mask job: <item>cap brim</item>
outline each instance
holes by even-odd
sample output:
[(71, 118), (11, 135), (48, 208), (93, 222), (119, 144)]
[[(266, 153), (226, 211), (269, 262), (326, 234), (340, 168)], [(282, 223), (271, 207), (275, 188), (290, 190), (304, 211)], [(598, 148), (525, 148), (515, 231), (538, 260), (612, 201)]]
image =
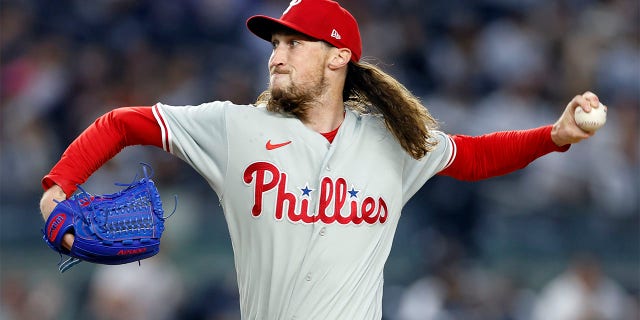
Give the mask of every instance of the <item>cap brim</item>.
[(278, 29), (287, 28), (299, 32), (308, 36), (314, 37), (304, 32), (297, 26), (291, 23), (274, 18), (262, 15), (256, 15), (249, 18), (246, 23), (248, 29), (257, 36), (271, 43), (273, 32)]

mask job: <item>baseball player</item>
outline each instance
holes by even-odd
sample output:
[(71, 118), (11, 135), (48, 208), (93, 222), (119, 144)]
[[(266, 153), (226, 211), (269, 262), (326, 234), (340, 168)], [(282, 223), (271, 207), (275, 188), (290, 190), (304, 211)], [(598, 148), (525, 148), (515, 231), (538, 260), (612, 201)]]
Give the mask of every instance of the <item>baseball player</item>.
[[(160, 103), (150, 107), (122, 107), (101, 116), (74, 141), (42, 181), (45, 190), (40, 206), (45, 220), (58, 200), (67, 198), (100, 166), (128, 145), (154, 145), (186, 161), (206, 180), (218, 196), (224, 211), (232, 243), (243, 319), (382, 319), (383, 271), (403, 207), (431, 176), (438, 174), (465, 180), (478, 180), (511, 172), (550, 152), (567, 150), (569, 146), (591, 136), (576, 126), (572, 113), (578, 106), (588, 112), (599, 104), (598, 97), (589, 92), (577, 96), (570, 101), (556, 123), (529, 130), (500, 132), (475, 137), (446, 134), (437, 130), (436, 121), (412, 94), (393, 78), (376, 67), (360, 61), (362, 49), (358, 25), (353, 16), (336, 2), (327, 0), (293, 0), (279, 19), (260, 15), (247, 19), (247, 27), (252, 33), (271, 43), (273, 50), (269, 59), (270, 85), (254, 105), (237, 105), (228, 101), (217, 101), (195, 106), (171, 106)], [(73, 234), (66, 234), (65, 245), (72, 246)]]

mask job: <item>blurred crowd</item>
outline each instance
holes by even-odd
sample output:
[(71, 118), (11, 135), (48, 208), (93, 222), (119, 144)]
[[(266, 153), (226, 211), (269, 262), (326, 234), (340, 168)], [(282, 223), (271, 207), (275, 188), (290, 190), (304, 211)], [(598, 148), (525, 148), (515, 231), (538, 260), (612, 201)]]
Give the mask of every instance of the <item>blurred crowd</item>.
[[(547, 155), (517, 173), (476, 183), (466, 183), (436, 176), (409, 202), (403, 214), (385, 276), (385, 320), (440, 319), (539, 320), (638, 319), (640, 291), (640, 119), (640, 3), (632, 0), (352, 0), (340, 2), (357, 17), (363, 38), (363, 60), (378, 64), (419, 96), (447, 133), (476, 135), (499, 130), (526, 129), (553, 123), (573, 96), (591, 89), (609, 108), (607, 123), (593, 138), (564, 152)], [(169, 224), (162, 255), (136, 264), (104, 268), (83, 263), (61, 276), (54, 271), (58, 257), (42, 243), (37, 205), (42, 191), (39, 181), (63, 153), (65, 147), (98, 116), (116, 107), (156, 104), (193, 105), (215, 100), (251, 104), (267, 84), (269, 44), (247, 32), (244, 21), (255, 13), (279, 16), (289, 3), (285, 0), (94, 0), (90, 1), (0, 0), (0, 241), (0, 319), (238, 319), (237, 292), (227, 230), (215, 195), (190, 168), (159, 150), (147, 147), (128, 148), (93, 175), (84, 188), (94, 193), (114, 192), (113, 182), (129, 182), (141, 161), (152, 164), (164, 199), (179, 195), (178, 212)]]

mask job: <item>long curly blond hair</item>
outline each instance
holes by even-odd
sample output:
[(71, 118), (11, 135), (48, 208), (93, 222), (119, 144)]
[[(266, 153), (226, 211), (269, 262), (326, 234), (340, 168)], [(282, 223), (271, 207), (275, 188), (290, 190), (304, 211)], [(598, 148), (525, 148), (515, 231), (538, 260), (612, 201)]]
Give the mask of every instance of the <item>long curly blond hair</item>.
[[(347, 74), (343, 91), (343, 100), (346, 106), (359, 113), (377, 115), (382, 116), (386, 126), (406, 152), (415, 159), (419, 159), (423, 157), (437, 145), (437, 140), (432, 139), (430, 131), (438, 128), (438, 122), (422, 104), (420, 100), (404, 86), (394, 78), (373, 64), (365, 62), (355, 62), (351, 61), (348, 65)], [(276, 112), (283, 112), (281, 107), (270, 102), (270, 93), (267, 89), (257, 99), (256, 104), (266, 104), (268, 110)], [(293, 113), (293, 115), (299, 117), (304, 115)]]

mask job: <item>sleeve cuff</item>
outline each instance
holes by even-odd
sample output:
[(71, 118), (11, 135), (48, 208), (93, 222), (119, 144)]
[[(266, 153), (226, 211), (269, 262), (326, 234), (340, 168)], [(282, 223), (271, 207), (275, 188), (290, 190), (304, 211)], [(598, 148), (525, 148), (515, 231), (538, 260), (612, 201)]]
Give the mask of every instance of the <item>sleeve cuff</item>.
[(45, 191), (52, 187), (52, 186), (56, 185), (60, 186), (63, 190), (67, 198), (68, 198), (77, 190), (77, 186), (75, 184), (69, 183), (59, 182), (55, 181), (53, 175), (49, 174), (44, 177), (41, 182), (42, 186)]
[(565, 152), (570, 149), (571, 144), (569, 144), (562, 146), (557, 146), (553, 141), (551, 138), (552, 125), (549, 125), (542, 127), (544, 133), (545, 141), (546, 142), (544, 147), (546, 152)]

